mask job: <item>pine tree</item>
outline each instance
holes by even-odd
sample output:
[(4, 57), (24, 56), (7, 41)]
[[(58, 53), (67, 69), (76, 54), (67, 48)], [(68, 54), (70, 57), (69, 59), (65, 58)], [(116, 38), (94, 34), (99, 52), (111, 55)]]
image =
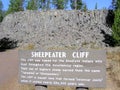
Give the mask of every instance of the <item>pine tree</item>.
[(112, 6), (111, 6), (114, 11), (117, 7), (116, 6), (116, 0), (112, 0)]
[(27, 5), (26, 9), (31, 10), (38, 10), (36, 9), (45, 10), (49, 10), (50, 8), (50, 0), (29, 0)]
[(45, 10), (46, 8), (46, 0), (39, 0), (38, 4), (39, 2), (39, 7), (41, 10)]
[(116, 3), (116, 9), (120, 9), (120, 0), (117, 0)]
[(3, 5), (1, 0), (0, 1), (0, 22), (2, 22), (3, 18), (3, 11), (2, 8), (3, 10)]
[(83, 9), (85, 11), (89, 10), (87, 9), (87, 5), (85, 4), (84, 4)]
[(56, 9), (63, 9), (67, 8), (67, 6), (68, 0), (53, 0), (53, 5), (54, 5)]
[(50, 0), (47, 0), (46, 9), (47, 10), (51, 9), (50, 8)]
[(113, 30), (112, 34), (113, 38), (115, 41), (115, 45), (120, 46), (120, 0), (117, 0), (116, 5), (117, 8), (115, 9), (114, 14), (115, 14), (114, 23), (112, 26), (112, 30)]
[(37, 5), (37, 1), (35, 0), (32, 0), (28, 1), (28, 3), (26, 9), (31, 10), (37, 10), (38, 9)]
[(120, 0), (112, 0), (112, 5), (111, 6), (112, 10), (116, 10), (116, 9), (120, 8)]
[(1, 12), (3, 8), (3, 4), (1, 0), (0, 1), (0, 10)]
[(71, 8), (74, 9), (79, 10), (83, 8), (83, 4), (82, 0), (70, 0), (71, 2)]
[(20, 11), (23, 11), (24, 10), (23, 7), (24, 0), (10, 0), (10, 3), (7, 13), (8, 14)]
[(95, 9), (98, 9), (97, 2), (95, 5)]

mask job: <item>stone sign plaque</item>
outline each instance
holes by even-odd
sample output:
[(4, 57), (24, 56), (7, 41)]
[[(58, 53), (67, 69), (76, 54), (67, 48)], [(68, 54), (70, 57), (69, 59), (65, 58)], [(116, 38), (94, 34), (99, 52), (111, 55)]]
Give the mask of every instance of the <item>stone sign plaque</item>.
[(19, 66), (19, 80), (21, 83), (34, 84), (46, 85), (61, 86), (66, 86), (85, 87), (105, 87), (106, 85), (106, 54), (105, 50), (88, 50), (82, 49), (80, 50), (69, 50), (63, 51), (49, 50), (23, 50), (19, 51), (19, 57), (20, 61)]

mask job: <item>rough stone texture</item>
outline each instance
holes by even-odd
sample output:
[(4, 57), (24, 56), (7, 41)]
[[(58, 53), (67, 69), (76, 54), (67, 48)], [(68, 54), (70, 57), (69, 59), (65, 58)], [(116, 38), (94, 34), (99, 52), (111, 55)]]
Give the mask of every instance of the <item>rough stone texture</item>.
[(102, 41), (106, 39), (105, 38), (102, 32), (103, 30), (106, 34), (111, 35), (111, 29), (108, 27), (106, 27), (106, 19), (105, 19), (108, 12), (107, 10), (99, 10), (83, 12), (84, 11), (68, 11), (58, 10), (56, 11), (45, 11), (47, 12), (41, 11), (43, 12), (37, 11), (27, 11), (11, 14), (5, 17), (3, 21), (0, 25), (0, 39), (4, 37), (7, 37), (11, 39), (19, 41), (18, 42), (18, 46), (20, 46), (28, 44), (34, 44), (36, 48), (37, 47), (42, 46), (46, 47), (59, 46), (76, 46), (80, 47), (86, 45), (84, 46), (92, 47), (90, 46), (99, 47), (103, 47), (107, 45)]

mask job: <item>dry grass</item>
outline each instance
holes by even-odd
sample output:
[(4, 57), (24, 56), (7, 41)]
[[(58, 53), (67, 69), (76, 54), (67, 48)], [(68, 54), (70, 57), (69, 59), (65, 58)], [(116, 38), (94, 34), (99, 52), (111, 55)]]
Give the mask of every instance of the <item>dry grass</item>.
[(31, 43), (28, 44), (24, 46), (18, 48), (21, 50), (31, 50), (35, 49), (35, 45)]
[(116, 61), (120, 61), (120, 52), (116, 52), (115, 51), (111, 52), (107, 52), (107, 59), (110, 60), (111, 60), (111, 59)]
[(120, 53), (118, 50), (117, 52), (113, 51), (109, 53), (108, 51), (107, 56), (109, 64), (109, 68), (108, 68), (110, 72), (110, 75), (114, 83), (116, 83), (116, 85), (119, 89), (120, 90)]
[(118, 49), (120, 49), (120, 46), (119, 48), (117, 47), (117, 49), (116, 48), (108, 48), (107, 51), (107, 74), (106, 72), (107, 76), (107, 84), (106, 88), (90, 88), (90, 90), (120, 90), (120, 50), (117, 50)]
[(62, 47), (56, 46), (54, 47), (48, 47), (47, 50), (75, 50), (80, 48), (77, 46), (66, 46)]

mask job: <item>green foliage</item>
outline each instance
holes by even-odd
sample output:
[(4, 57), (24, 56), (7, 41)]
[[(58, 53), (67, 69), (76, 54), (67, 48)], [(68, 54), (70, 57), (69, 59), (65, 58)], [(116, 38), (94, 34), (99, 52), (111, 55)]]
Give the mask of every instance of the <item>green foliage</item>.
[(116, 9), (118, 10), (115, 10), (115, 14), (114, 23), (112, 27), (113, 33), (112, 34), (115, 41), (115, 45), (120, 46), (120, 9)]
[[(115, 6), (114, 15), (115, 15), (114, 18), (114, 22), (112, 26), (112, 35), (115, 42), (116, 47), (117, 46), (120, 46), (120, 0), (113, 0), (114, 2), (114, 8)], [(113, 2), (112, 3), (113, 5)]]
[(3, 4), (1, 0), (0, 1), (0, 12), (2, 10), (3, 6)]
[(23, 7), (24, 0), (10, 0), (10, 4), (8, 10), (6, 14), (15, 13), (13, 12), (23, 11), (24, 10)]
[(40, 9), (43, 10), (49, 10), (50, 8), (50, 0), (38, 0), (39, 6)]
[(56, 8), (57, 9), (63, 9), (67, 8), (67, 6), (68, 0), (53, 0), (53, 4)]
[(50, 8), (50, 0), (48, 0), (47, 3), (47, 10), (51, 9)]
[(3, 5), (1, 0), (0, 1), (0, 22), (2, 22), (3, 18), (3, 9), (2, 11)]
[(37, 10), (38, 9), (37, 5), (37, 1), (35, 0), (29, 0), (27, 5), (26, 9), (31, 10)]
[(120, 0), (117, 0), (116, 5), (116, 9), (120, 9)]
[(40, 8), (44, 10), (49, 10), (50, 8), (50, 0), (43, 0), (43, 8)]
[(0, 22), (2, 22), (3, 18), (3, 16), (1, 12), (0, 13)]
[(78, 10), (82, 9), (82, 8), (84, 4), (83, 4), (82, 0), (70, 0), (71, 2), (71, 8), (74, 9)]
[(96, 2), (95, 7), (96, 10), (98, 7)]
[(43, 11), (46, 7), (46, 0), (38, 0), (39, 5), (39, 9), (40, 7)]
[(3, 51), (5, 51), (7, 49), (12, 49), (17, 47), (17, 41), (12, 40), (8, 38), (3, 38), (1, 39), (0, 40), (0, 52)]
[(112, 9), (116, 9), (116, 0), (112, 0)]
[(120, 9), (120, 0), (112, 0), (112, 8), (113, 10)]
[(83, 9), (85, 11), (89, 10), (87, 9), (87, 5), (85, 4), (84, 4)]

